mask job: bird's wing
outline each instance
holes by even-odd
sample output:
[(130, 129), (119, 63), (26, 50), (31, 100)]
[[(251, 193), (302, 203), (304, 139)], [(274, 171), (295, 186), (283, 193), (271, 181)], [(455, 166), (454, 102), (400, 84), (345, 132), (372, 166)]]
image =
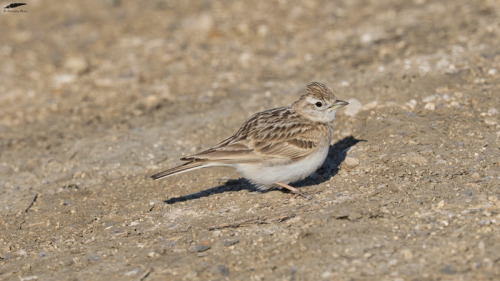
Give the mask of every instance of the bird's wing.
[(328, 131), (327, 124), (314, 123), (303, 119), (289, 108), (279, 108), (257, 113), (245, 122), (236, 134), (224, 140), (215, 146), (207, 150), (181, 159), (187, 161), (205, 161), (225, 163), (229, 164), (236, 163), (241, 163), (264, 162), (267, 160), (288, 161), (302, 158), (308, 155), (319, 145), (319, 141), (324, 138)]

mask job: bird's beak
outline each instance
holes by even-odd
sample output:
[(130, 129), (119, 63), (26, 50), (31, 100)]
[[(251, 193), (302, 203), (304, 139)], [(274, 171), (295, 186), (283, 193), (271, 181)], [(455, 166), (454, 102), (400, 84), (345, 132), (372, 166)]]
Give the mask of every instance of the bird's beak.
[(328, 109), (332, 110), (348, 105), (348, 102), (347, 102), (340, 100), (336, 100), (335, 103)]

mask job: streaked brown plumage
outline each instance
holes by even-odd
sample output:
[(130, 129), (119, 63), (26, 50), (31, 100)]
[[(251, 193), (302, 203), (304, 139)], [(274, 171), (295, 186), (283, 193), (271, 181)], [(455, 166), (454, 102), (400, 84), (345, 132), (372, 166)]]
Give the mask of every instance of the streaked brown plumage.
[(300, 180), (308, 176), (321, 166), (327, 156), (334, 129), (332, 125), (337, 108), (347, 105), (344, 101), (337, 100), (331, 91), (324, 85), (315, 81), (307, 86), (306, 94), (302, 96), (290, 106), (271, 109), (255, 114), (249, 118), (233, 136), (227, 138), (210, 149), (180, 159), (187, 163), (164, 171), (152, 176), (153, 179), (158, 179), (172, 175), (204, 167), (219, 166), (229, 166), (237, 168), (242, 175), (263, 190), (268, 189), (275, 184), (299, 193), (296, 189), (288, 185), (288, 183)]

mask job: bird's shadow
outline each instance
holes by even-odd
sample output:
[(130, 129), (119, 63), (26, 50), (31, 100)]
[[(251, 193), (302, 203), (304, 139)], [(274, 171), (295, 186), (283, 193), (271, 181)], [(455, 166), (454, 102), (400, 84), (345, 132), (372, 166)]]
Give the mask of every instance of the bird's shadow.
[[(366, 140), (357, 139), (353, 136), (349, 136), (335, 143), (334, 145), (330, 146), (328, 156), (321, 168), (310, 176), (303, 180), (294, 183), (293, 186), (300, 187), (319, 184), (327, 181), (338, 173), (340, 165), (345, 160), (348, 150), (359, 142), (366, 142)], [(173, 204), (189, 200), (205, 197), (224, 192), (232, 192), (244, 190), (263, 192), (268, 192), (266, 191), (260, 191), (244, 178), (233, 180), (229, 180), (223, 184), (209, 189), (194, 193), (164, 200), (164, 203), (169, 204)]]

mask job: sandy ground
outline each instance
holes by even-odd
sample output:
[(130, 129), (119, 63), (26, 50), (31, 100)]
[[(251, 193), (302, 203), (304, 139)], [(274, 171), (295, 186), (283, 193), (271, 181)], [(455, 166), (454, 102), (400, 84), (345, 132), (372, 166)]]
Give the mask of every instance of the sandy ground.
[[(396, 1), (79, 1), (32, 1), (21, 7), (25, 12), (1, 11), (2, 34), (0, 48), (0, 280), (445, 280), (500, 280), (500, 2), (492, 0)], [(312, 80), (323, 82), (350, 105), (338, 112), (334, 140), (325, 166), (296, 186), (315, 197), (310, 201), (281, 191), (258, 192), (230, 168), (206, 169), (153, 182), (149, 175), (181, 163), (179, 157), (210, 147), (234, 132), (252, 113), (292, 103)]]

